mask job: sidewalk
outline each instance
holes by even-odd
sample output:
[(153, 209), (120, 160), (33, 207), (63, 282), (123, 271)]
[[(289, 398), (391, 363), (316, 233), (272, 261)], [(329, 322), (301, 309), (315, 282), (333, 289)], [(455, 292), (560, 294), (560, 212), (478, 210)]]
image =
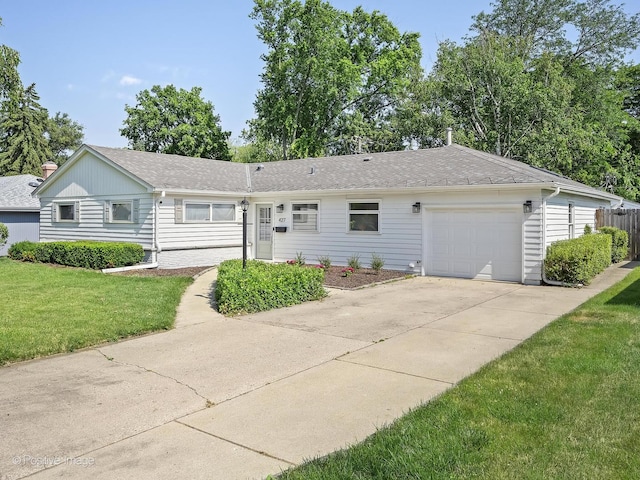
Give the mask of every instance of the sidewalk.
[(18, 364), (0, 369), (0, 381), (5, 387), (0, 393), (2, 443), (0, 447), (0, 479), (7, 480), (34, 474), (33, 478), (151, 479), (174, 478), (232, 479), (263, 478), (315, 456), (322, 455), (361, 440), (415, 406), (434, 397), (486, 363), (509, 350), (554, 319), (625, 277), (637, 263), (610, 267), (587, 288), (573, 289), (426, 277), (420, 277), (356, 291), (333, 290), (325, 300), (274, 311), (227, 319), (210, 308), (210, 290), (217, 271), (204, 272), (188, 289), (179, 308), (176, 329), (86, 351)]

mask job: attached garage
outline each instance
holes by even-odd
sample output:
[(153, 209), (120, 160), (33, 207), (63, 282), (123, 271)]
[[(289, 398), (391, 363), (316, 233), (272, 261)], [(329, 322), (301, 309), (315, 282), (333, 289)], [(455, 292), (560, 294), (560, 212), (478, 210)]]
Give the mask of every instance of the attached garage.
[(38, 242), (39, 238), (39, 219), (40, 203), (38, 199), (32, 196), (35, 186), (42, 180), (32, 175), (14, 175), (16, 176), (0, 177), (0, 222), (6, 225), (9, 231), (8, 241), (0, 250), (0, 256), (7, 255), (9, 247), (14, 243), (26, 240)]
[(459, 210), (449, 209), (426, 210), (425, 243), (426, 275), (522, 282), (522, 225), (523, 221), (521, 209), (481, 209), (468, 208)]

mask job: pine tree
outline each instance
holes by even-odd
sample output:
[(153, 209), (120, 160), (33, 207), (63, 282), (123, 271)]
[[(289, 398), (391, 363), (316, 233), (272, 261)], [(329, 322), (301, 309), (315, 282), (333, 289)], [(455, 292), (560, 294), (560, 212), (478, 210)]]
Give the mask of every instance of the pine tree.
[(3, 135), (0, 139), (0, 175), (6, 175), (29, 174), (40, 175), (42, 164), (51, 158), (51, 152), (45, 133), (48, 121), (48, 111), (38, 103), (39, 99), (35, 89), (35, 83), (24, 89), (17, 89), (2, 106), (2, 116), (0, 122), (0, 131)]

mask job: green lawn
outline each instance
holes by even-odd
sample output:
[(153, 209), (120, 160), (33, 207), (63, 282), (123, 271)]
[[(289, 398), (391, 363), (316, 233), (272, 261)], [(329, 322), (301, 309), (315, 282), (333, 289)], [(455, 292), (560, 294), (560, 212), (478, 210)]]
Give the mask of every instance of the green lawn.
[(555, 322), (511, 352), (487, 366), (432, 402), (411, 412), (354, 447), (311, 462), (283, 474), (283, 479), (421, 479), (442, 478), (527, 479), (640, 479), (640, 269), (636, 269), (626, 279)]
[(151, 331), (171, 328), (175, 319), (176, 309), (183, 292), (192, 281), (191, 277), (150, 277), (116, 276), (80, 269), (19, 262), (0, 257), (0, 364), (69, 351)]

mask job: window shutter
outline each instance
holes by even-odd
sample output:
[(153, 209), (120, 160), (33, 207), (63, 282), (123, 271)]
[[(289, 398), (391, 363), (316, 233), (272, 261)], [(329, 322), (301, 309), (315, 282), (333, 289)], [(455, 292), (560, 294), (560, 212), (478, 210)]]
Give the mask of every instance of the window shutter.
[(51, 219), (52, 223), (58, 222), (57, 208), (57, 204), (56, 203), (52, 203), (51, 206)]
[(134, 199), (132, 203), (132, 217), (131, 219), (133, 223), (139, 223), (139, 208), (140, 200), (138, 199)]
[(109, 201), (105, 201), (104, 204), (104, 219), (103, 217), (104, 223), (110, 223), (110, 203)]
[(174, 201), (175, 219), (175, 223), (184, 223), (183, 216), (183, 200), (181, 199), (175, 199)]
[(80, 222), (80, 203), (81, 202), (77, 201), (75, 202), (74, 203), (74, 221), (76, 222)]

